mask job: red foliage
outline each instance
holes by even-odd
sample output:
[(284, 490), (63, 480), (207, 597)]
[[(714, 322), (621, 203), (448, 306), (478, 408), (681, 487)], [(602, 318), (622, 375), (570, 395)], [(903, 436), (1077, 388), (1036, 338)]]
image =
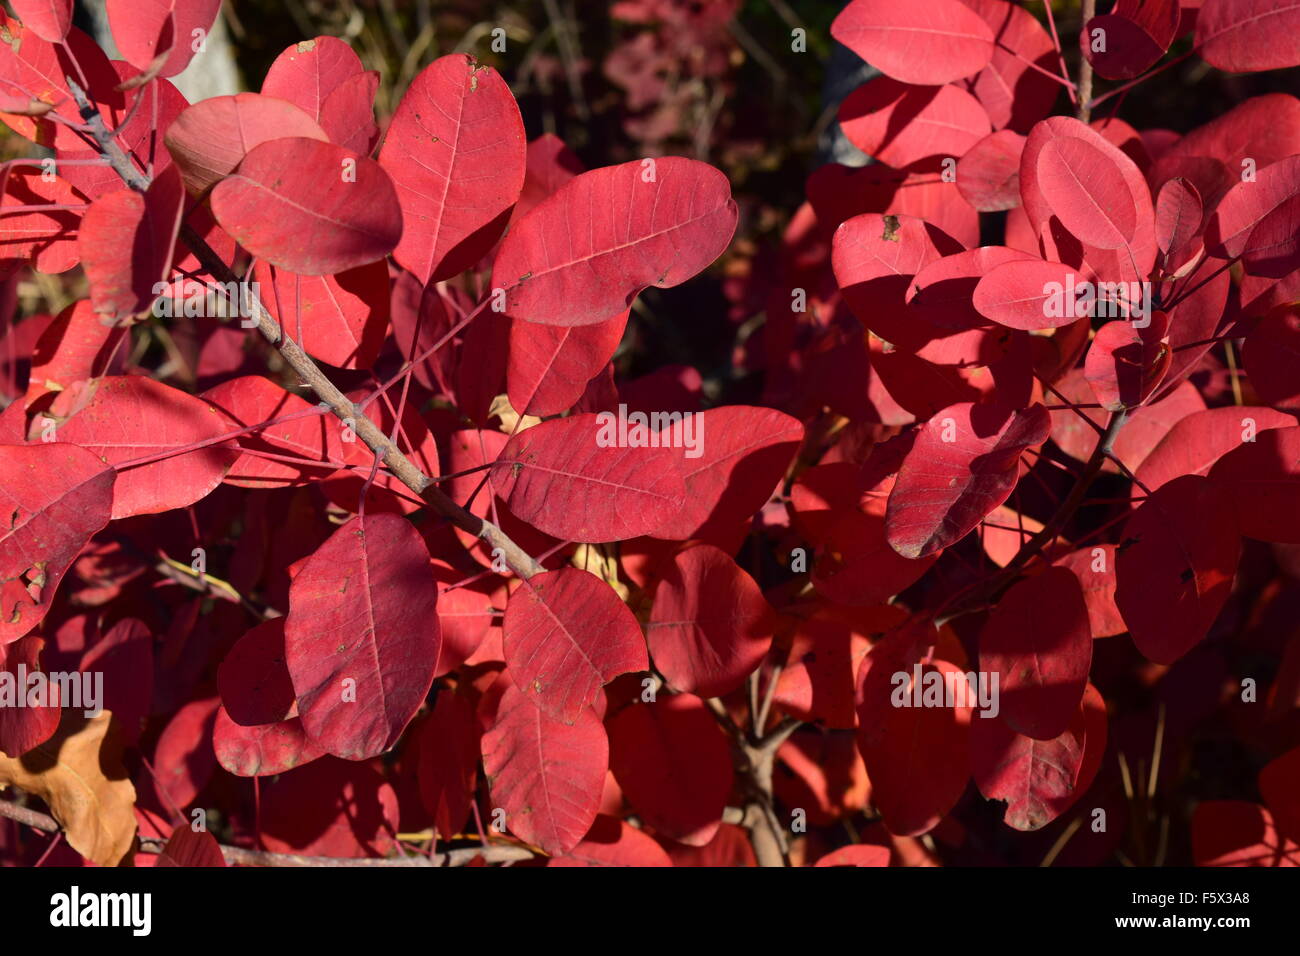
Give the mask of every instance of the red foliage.
[[(547, 856), (552, 865), (921, 865), (1056, 858), (1103, 863), (1126, 837), (1117, 755), (1174, 749), (1203, 722), (1229, 728), (1259, 772), (1257, 790), (1186, 793), (1172, 757), (1158, 770), (1164, 798), (1192, 808), (1175, 826), (1183, 858), (1207, 865), (1294, 865), (1300, 852), (1300, 560), (1300, 103), (1280, 93), (1248, 101), (1186, 135), (1099, 117), (1121, 88), (1095, 95), (1092, 81), (1145, 78), (1182, 42), (1213, 68), (1243, 73), (1300, 66), (1300, 8), (1267, 0), (1123, 1), (1077, 28), (1082, 80), (1068, 78), (1056, 28), (1006, 0), (851, 0), (829, 33), (880, 70), (839, 107), (844, 136), (877, 162), (816, 170), (781, 239), (759, 254), (727, 174), (700, 159), (658, 155), (590, 169), (553, 134), (526, 141), (524, 116), (504, 75), (460, 52), (439, 58), (415, 77), (381, 136), (372, 109), (379, 80), (342, 41), (322, 36), (284, 49), (257, 92), (187, 104), (171, 83), (218, 12), (216, 0), (108, 1), (108, 18), (126, 62), (110, 62), (55, 0), (13, 0), (26, 25), (0, 13), (0, 120), (70, 165), (47, 177), (36, 159), (5, 165), (0, 226), (7, 273), (85, 271), (88, 300), (7, 326), (0, 356), (0, 779), (43, 800), (77, 852), (97, 864), (127, 862), (137, 828), (161, 866), (221, 865), (230, 850), (352, 857), (475, 847), (487, 862)], [(723, 76), (734, 5), (627, 0), (615, 15), (642, 28), (605, 63), (634, 114), (656, 107), (664, 141), (687, 104), (677, 80)], [(731, 308), (765, 320), (734, 343), (735, 380), (672, 362), (630, 379), (619, 344), (656, 336), (676, 319), (660, 290), (701, 283), (739, 232), (748, 258), (726, 258)], [(67, 695), (19, 705), (13, 681), (70, 672), (101, 679), (103, 717), (81, 724)], [(184, 826), (196, 806), (220, 810), (220, 837)], [(17, 757), (57, 743), (60, 756), (38, 774)], [(70, 787), (91, 790), (99, 815), (70, 812)], [(28, 861), (20, 843), (0, 843), (0, 862)]]

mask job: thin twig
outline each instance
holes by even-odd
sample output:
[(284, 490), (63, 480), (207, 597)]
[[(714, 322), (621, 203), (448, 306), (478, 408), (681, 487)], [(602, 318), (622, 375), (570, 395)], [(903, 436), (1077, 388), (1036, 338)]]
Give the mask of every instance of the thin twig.
[[(1085, 53), (1081, 53), (1078, 87), (1078, 119), (1085, 124), (1090, 121), (1092, 104), (1092, 94), (1094, 75), (1092, 64)], [(1088, 22), (1094, 17), (1096, 9), (1096, 0), (1083, 0), (1081, 7), (1081, 30), (1085, 29)]]
[[(412, 856), (389, 858), (343, 858), (267, 852), (220, 844), (220, 849), (226, 862), (232, 865), (272, 867), (454, 867), (466, 865), (480, 855), (489, 863), (511, 862), (532, 859), (536, 855), (525, 847), (514, 845), (463, 848), (429, 856)], [(62, 826), (51, 816), (6, 800), (0, 800), (0, 816), (51, 834), (63, 833)], [(163, 851), (167, 841), (150, 837), (139, 837), (140, 852), (157, 854)]]

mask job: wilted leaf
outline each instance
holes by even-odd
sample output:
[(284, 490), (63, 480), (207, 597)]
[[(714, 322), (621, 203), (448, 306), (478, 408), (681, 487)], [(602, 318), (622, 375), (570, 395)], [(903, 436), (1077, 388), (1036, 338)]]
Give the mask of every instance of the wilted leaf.
[(100, 866), (116, 866), (127, 856), (136, 835), (135, 790), (122, 765), (122, 747), (111, 725), (113, 715), (106, 711), (93, 718), (85, 718), (79, 710), (66, 709), (57, 734), (18, 759), (0, 755), (0, 788), (12, 784), (45, 802), (74, 850)]

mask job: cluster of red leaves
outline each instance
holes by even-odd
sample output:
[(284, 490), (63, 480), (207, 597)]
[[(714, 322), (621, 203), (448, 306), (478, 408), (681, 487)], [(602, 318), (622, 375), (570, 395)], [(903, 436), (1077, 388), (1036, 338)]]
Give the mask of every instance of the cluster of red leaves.
[[(1034, 17), (1005, 0), (853, 0), (831, 32), (883, 72), (844, 101), (843, 131), (878, 164), (818, 169), (787, 232), (767, 303), (765, 404), (704, 407), (698, 373), (677, 369), (619, 382), (611, 362), (639, 293), (689, 281), (727, 250), (739, 218), (725, 175), (698, 160), (668, 157), (588, 170), (552, 135), (528, 143), (516, 101), (500, 74), (459, 53), (436, 60), (415, 78), (382, 136), (371, 109), (378, 81), (344, 42), (324, 37), (285, 49), (258, 92), (188, 103), (172, 84), (216, 2), (108, 3), (123, 63), (73, 29), (63, 0), (19, 0), (0, 24), (0, 120), (57, 156), (53, 181), (35, 164), (5, 167), (0, 235), (11, 272), (85, 270), (91, 298), (9, 330), (27, 380), (0, 416), (0, 668), (103, 674), (105, 716), (83, 720), (54, 707), (0, 710), (0, 780), (43, 799), (79, 854), (100, 864), (131, 859), (134, 837), (166, 838), (196, 804), (222, 809), (226, 838), (276, 851), (332, 856), (385, 855), (419, 829), (446, 841), (491, 824), (563, 865), (752, 862), (746, 830), (724, 821), (729, 804), (757, 831), (781, 811), (820, 827), (868, 810), (881, 822), (848, 848), (809, 837), (797, 854), (822, 866), (931, 862), (917, 835), (963, 843), (954, 810), (971, 783), (1020, 831), (1112, 805), (1096, 791), (1110, 736), (1095, 639), (1124, 634), (1156, 666), (1188, 659), (1220, 621), (1249, 542), (1270, 543), (1280, 567), (1300, 542), (1299, 314), (1300, 102), (1282, 95), (1250, 100), (1189, 135), (1049, 115), (1060, 93), (1056, 43)], [(1138, 77), (1186, 33), (1211, 65), (1244, 72), (1297, 65), (1295, 10), (1258, 0), (1120, 3), (1080, 31), (1088, 60), (1103, 78)], [(1300, 768), (1293, 729), (1260, 775), (1261, 805), (1202, 803), (1192, 833), (1200, 862), (1293, 862), (1300, 835)], [(324, 365), (352, 405), (331, 410), (254, 370), (238, 323), (221, 324), (193, 280), (214, 281), (206, 248), (253, 279), (283, 334)], [(354, 437), (364, 415), (427, 477), (542, 563), (538, 572), (436, 515), (423, 494)], [(142, 373), (128, 347), (163, 289), (171, 330), (201, 342), (194, 390)], [(1050, 283), (1154, 288), (1149, 312), (1099, 322), (1048, 307)], [(998, 682), (997, 717), (960, 700), (899, 707), (897, 675), (952, 681), (969, 671)], [(613, 414), (689, 415), (698, 443), (603, 441)], [(1242, 338), (1250, 405), (1190, 378), (1214, 370), (1217, 343)], [(141, 188), (129, 189), (97, 157), (69, 78), (76, 78)], [(1268, 700), (1274, 719), (1296, 711), (1300, 648), (1292, 638)], [(216, 845), (180, 827), (159, 862), (186, 865), (220, 859)], [(1123, 491), (1099, 522), (1070, 520), (1097, 473)], [(1113, 824), (1085, 853), (1111, 854), (1123, 829)], [(25, 860), (31, 849), (0, 831), (0, 855)], [(753, 764), (782, 740), (778, 774)], [(1005, 211), (1004, 245), (978, 245)]]

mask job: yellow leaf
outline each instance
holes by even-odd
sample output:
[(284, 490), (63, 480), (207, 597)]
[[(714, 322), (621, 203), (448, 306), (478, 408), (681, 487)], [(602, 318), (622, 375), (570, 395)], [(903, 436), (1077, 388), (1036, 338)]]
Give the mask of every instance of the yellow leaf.
[(119, 864), (132, 847), (136, 831), (134, 811), (135, 790), (121, 762), (122, 747), (108, 711), (87, 720), (79, 710), (65, 710), (58, 732), (49, 740), (16, 759), (0, 755), (0, 789), (11, 784), (43, 800), (64, 830), (71, 848), (99, 865), (110, 866)]

